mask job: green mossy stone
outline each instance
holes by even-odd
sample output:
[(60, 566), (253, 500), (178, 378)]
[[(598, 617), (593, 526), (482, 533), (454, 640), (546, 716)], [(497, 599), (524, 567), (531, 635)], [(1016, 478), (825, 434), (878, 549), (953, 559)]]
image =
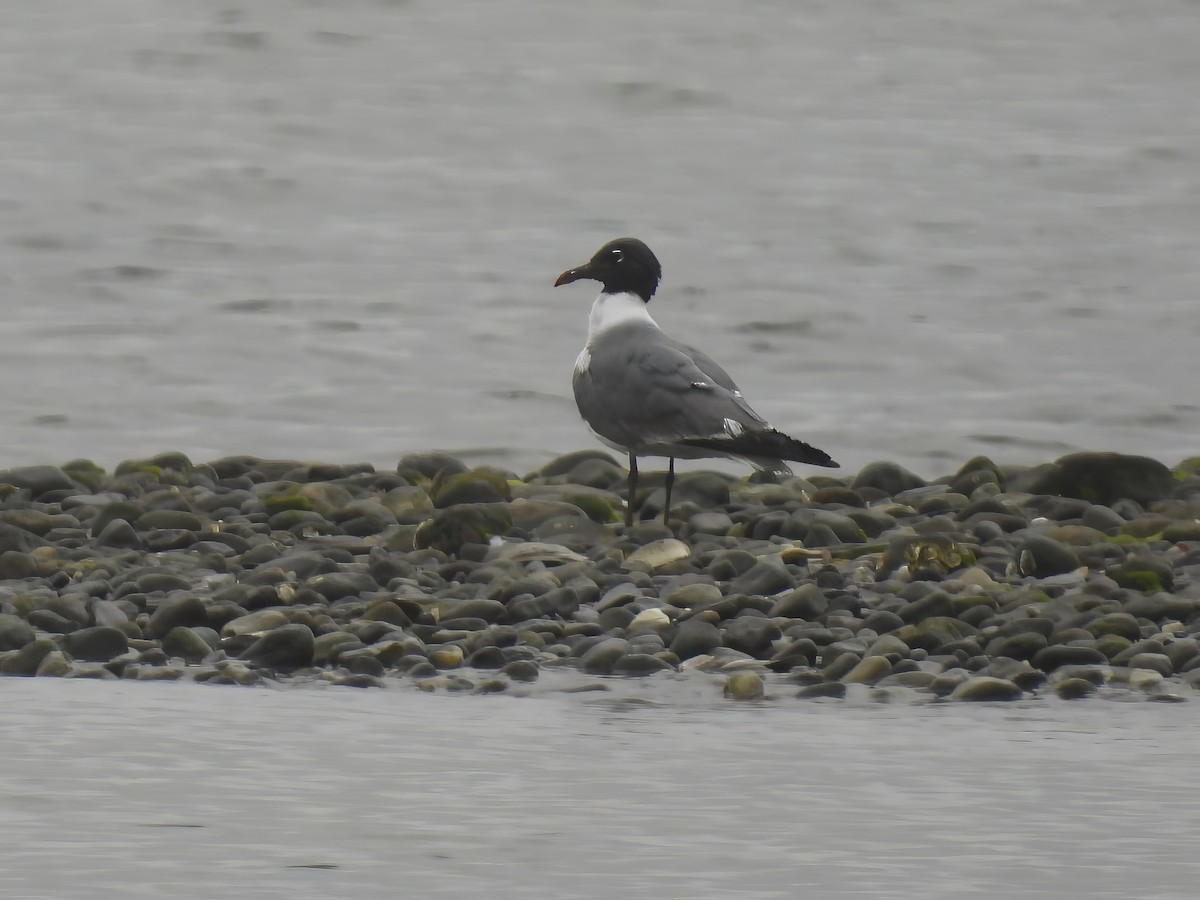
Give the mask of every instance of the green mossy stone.
[(507, 503), (477, 503), (473, 504), (462, 504), (439, 510), (417, 528), (413, 543), (419, 549), (436, 549), (446, 553), (456, 554), (465, 543), (487, 543), (491, 537), (503, 533), (512, 526), (512, 517)]
[(563, 496), (564, 501), (577, 507), (594, 522), (601, 524), (617, 523), (623, 520), (623, 511), (615, 508), (601, 496), (593, 494), (569, 494)]
[(264, 510), (269, 516), (286, 511), (313, 511), (313, 504), (308, 498), (297, 492), (295, 493), (281, 493), (265, 495), (262, 499)]
[(512, 499), (512, 489), (507, 480), (498, 473), (483, 469), (475, 469), (450, 475), (439, 474), (433, 481), (429, 493), (435, 507), (441, 509), (460, 504), (505, 502)]
[(97, 491), (105, 481), (106, 471), (89, 459), (75, 459), (65, 464), (62, 469), (71, 479), (85, 486), (93, 491)]
[(1171, 591), (1174, 586), (1173, 572), (1169, 566), (1149, 557), (1135, 557), (1131, 556), (1118, 566), (1109, 569), (1106, 574), (1121, 587), (1146, 593), (1156, 593), (1162, 591)]
[(1200, 456), (1192, 456), (1182, 460), (1172, 469), (1178, 481), (1183, 480), (1192, 475), (1200, 475)]

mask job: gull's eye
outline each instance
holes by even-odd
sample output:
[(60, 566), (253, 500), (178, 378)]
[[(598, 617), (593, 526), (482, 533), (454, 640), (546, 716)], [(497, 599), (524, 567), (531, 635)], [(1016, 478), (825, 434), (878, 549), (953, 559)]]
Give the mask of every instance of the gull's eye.
[(623, 261), (623, 254), (622, 250), (618, 249), (613, 249), (611, 252), (611, 256), (613, 257), (614, 261), (619, 263)]

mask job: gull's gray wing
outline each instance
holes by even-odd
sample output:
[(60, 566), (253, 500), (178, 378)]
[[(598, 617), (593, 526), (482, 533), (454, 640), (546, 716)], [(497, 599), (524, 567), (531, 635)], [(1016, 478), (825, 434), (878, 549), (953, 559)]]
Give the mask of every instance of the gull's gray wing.
[(748, 431), (766, 430), (768, 424), (747, 405), (730, 376), (712, 358), (670, 338), (652, 325), (637, 323), (612, 329), (591, 346), (587, 365), (576, 369), (573, 386), (580, 413), (596, 433), (619, 446), (637, 448), (697, 439), (727, 439)]

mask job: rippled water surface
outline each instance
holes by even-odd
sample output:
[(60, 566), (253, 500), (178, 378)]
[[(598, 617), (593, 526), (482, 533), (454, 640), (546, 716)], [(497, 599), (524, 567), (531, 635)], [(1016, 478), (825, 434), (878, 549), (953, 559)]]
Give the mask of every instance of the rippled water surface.
[(384, 691), (231, 689), (207, 686), (8, 679), (2, 683), (5, 716), (0, 773), (0, 894), (25, 898), (395, 897), (590, 898), (987, 898), (1191, 900), (1199, 874), (1200, 811), (1194, 796), (1196, 706), (1094, 701), (985, 706), (865, 707), (785, 699), (749, 709), (659, 684), (653, 689), (617, 682), (621, 696), (544, 694), (527, 698), (426, 695), (404, 686)]
[(766, 416), (852, 466), (892, 457), (927, 475), (943, 474), (977, 451), (1005, 461), (1040, 461), (1073, 447), (1143, 452), (1171, 461), (1199, 449), (1195, 346), (1200, 335), (1200, 116), (1200, 6), (1189, 0), (1018, 0), (1006, 4), (672, 0), (641, 2), (298, 0), (44, 0), (8, 5), (0, 35), (0, 289), (4, 302), (0, 466), (91, 456), (103, 464), (172, 447), (202, 459), (239, 452), (390, 464), (405, 451), (442, 447), (521, 470), (593, 442), (575, 414), (568, 383), (592, 293), (584, 284), (553, 290), (555, 275), (619, 233), (643, 236), (663, 258), (667, 281), (653, 308), (663, 326), (722, 360)]

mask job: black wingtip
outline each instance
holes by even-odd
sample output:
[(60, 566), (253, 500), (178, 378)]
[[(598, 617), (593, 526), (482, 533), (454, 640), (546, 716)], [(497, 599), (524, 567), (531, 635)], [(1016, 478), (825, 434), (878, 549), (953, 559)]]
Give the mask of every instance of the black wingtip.
[(749, 432), (733, 437), (687, 439), (679, 442), (686, 445), (751, 458), (776, 459), (838, 469), (838, 464), (824, 451), (772, 429), (761, 431)]

